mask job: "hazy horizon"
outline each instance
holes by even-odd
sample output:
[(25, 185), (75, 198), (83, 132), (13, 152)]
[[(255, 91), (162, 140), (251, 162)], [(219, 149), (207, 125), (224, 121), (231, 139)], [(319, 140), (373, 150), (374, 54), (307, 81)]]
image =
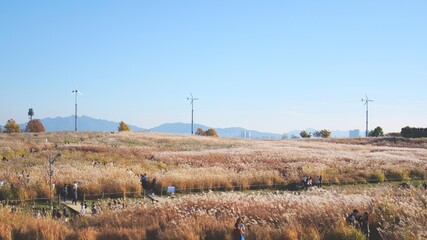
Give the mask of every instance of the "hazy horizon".
[(169, 122), (191, 122), (191, 107), (187, 98), (192, 94), (200, 99), (194, 103), (194, 122), (214, 127), (240, 127), (266, 132), (280, 133), (307, 128), (339, 130), (365, 129), (365, 107), (361, 101), (366, 95), (375, 101), (369, 104), (369, 129), (380, 126), (387, 132), (397, 132), (404, 126), (425, 127), (427, 96), (425, 92), (427, 85), (427, 1), (392, 2), (388, 1), (363, 2), (357, 1), (290, 2), (284, 1), (255, 2), (241, 1), (222, 1), (208, 2), (190, 1), (168, 2), (118, 2), (110, 1), (38, 2), (28, 1), (18, 2), (0, 2), (0, 75), (2, 90), (0, 125), (4, 125), (11, 117), (19, 123), (27, 121), (28, 108), (33, 108), (37, 119), (74, 115), (74, 97), (70, 91), (77, 89), (84, 94), (78, 97), (78, 114), (118, 122), (122, 120), (131, 125), (150, 128)]

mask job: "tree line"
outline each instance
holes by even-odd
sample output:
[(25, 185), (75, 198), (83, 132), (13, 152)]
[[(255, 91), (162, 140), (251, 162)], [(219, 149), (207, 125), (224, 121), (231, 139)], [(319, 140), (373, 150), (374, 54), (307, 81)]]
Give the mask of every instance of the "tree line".
[[(44, 132), (46, 131), (44, 126), (40, 120), (38, 119), (33, 119), (35, 120), (31, 120), (28, 122), (24, 131), (27, 132), (33, 132), (35, 133), (40, 132)], [(14, 119), (9, 119), (6, 123), (4, 127), (4, 132), (7, 133), (20, 133), (21, 131), (19, 124), (18, 125)], [(119, 124), (118, 129), (119, 132), (126, 131), (130, 131), (130, 130), (129, 126), (124, 122), (122, 120)], [(0, 126), (0, 132), (2, 132), (2, 128)]]
[(406, 126), (407, 127), (402, 128), (401, 131), (401, 136), (407, 138), (418, 138), (427, 137), (427, 128), (418, 128)]
[[(24, 131), (27, 132), (45, 132), (45, 130), (44, 126), (39, 119), (33, 119), (35, 120), (31, 120), (28, 122)], [(6, 133), (20, 133), (21, 131), (20, 127), (16, 122), (15, 120), (11, 119), (9, 119), (6, 123), (4, 127)], [(1, 127), (0, 130), (1, 131), (2, 131)]]

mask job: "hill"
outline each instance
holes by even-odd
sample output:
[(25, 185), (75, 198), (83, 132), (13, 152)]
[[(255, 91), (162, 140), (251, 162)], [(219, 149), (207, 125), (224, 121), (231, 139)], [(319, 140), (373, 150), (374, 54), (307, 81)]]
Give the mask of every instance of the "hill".
[[(227, 138), (237, 138), (260, 139), (282, 139), (283, 134), (255, 131), (257, 130), (250, 130), (240, 127), (218, 128), (195, 123), (194, 126), (194, 133), (199, 128), (206, 130), (210, 128), (214, 128), (220, 137)], [(117, 131), (119, 123), (117, 122), (106, 120), (93, 118), (88, 116), (78, 117), (78, 131), (91, 131), (108, 132)], [(132, 131), (136, 132), (141, 131), (146, 131), (163, 133), (184, 134), (190, 134), (191, 130), (191, 123), (186, 123), (177, 122), (175, 123), (166, 123), (150, 129), (146, 129), (133, 125), (129, 125)], [(69, 116), (67, 117), (61, 117), (40, 119), (44, 126), (47, 132), (66, 131), (74, 131), (74, 116)], [(332, 131), (331, 137), (336, 138), (345, 138), (349, 137), (349, 131)], [(286, 134), (288, 138), (297, 137), (299, 138), (301, 130), (294, 130), (287, 133)], [(314, 133), (317, 130), (310, 128), (306, 129), (306, 131)], [(21, 129), (25, 129), (27, 123), (20, 124)]]
[[(79, 131), (95, 131), (106, 132), (117, 131), (119, 124), (118, 122), (92, 118), (87, 116), (78, 117), (78, 127), (77, 125)], [(40, 119), (45, 128), (47, 132), (66, 131), (74, 131), (74, 116), (70, 116), (68, 117), (61, 117)], [(132, 125), (128, 125), (132, 131), (145, 131), (145, 129)], [(25, 129), (27, 123), (22, 123), (24, 124), (20, 124), (21, 129)]]
[[(230, 128), (214, 128), (217, 132), (220, 137), (229, 138), (244, 138), (267, 139), (280, 139), (282, 135), (278, 134), (265, 132), (261, 132), (253, 130), (249, 130), (239, 127), (232, 127)], [(166, 123), (154, 128), (149, 129), (149, 131), (154, 132), (168, 133), (181, 134), (189, 134), (191, 131), (191, 123), (182, 123), (178, 122), (176, 123)], [(204, 125), (198, 124), (194, 124), (194, 133), (199, 128), (206, 130), (214, 127), (209, 127)]]

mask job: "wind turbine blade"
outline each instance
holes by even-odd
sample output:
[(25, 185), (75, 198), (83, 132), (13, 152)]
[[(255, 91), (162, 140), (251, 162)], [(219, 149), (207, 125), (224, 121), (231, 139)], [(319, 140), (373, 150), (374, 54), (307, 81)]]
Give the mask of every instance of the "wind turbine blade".
[(193, 97), (193, 96), (191, 92), (190, 93), (192, 99)]

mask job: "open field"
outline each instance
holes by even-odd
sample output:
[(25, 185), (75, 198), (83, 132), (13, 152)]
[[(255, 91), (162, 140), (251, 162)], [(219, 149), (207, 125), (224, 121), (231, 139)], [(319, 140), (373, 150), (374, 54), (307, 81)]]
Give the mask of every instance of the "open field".
[(315, 189), (297, 194), (282, 191), (272, 192), (242, 192), (209, 193), (190, 195), (167, 200), (161, 203), (154, 204), (139, 200), (119, 200), (126, 204), (124, 208), (108, 208), (107, 200), (99, 202), (104, 212), (99, 215), (77, 218), (68, 223), (48, 218), (39, 218), (23, 213), (12, 213), (8, 207), (0, 208), (0, 238), (5, 239), (44, 239), (230, 239), (234, 222), (237, 216), (243, 217), (246, 227), (246, 239), (364, 239), (360, 232), (345, 222), (345, 214), (356, 208), (362, 212), (367, 211), (370, 215), (371, 239), (427, 239), (427, 209), (427, 197), (424, 189), (405, 189), (395, 186), (386, 184), (374, 186), (331, 187), (326, 190)]
[[(150, 178), (157, 177), (156, 189), (172, 185), (180, 189), (194, 188), (231, 190), (237, 187), (244, 190), (260, 184), (267, 187), (299, 181), (303, 175), (314, 176), (322, 175), (325, 182), (365, 182), (369, 179), (375, 179), (379, 182), (389, 179), (403, 180), (424, 179), (427, 168), (427, 139), (410, 140), (397, 138), (359, 139), (334, 139), (284, 140), (280, 141), (227, 139), (147, 133), (83, 133), (63, 132), (43, 134), (0, 134), (0, 156), (6, 160), (0, 161), (0, 180), (6, 181), (0, 188), (0, 199), (20, 199), (45, 198), (49, 196), (48, 159), (58, 153), (63, 155), (54, 164), (54, 184), (60, 186), (77, 181), (79, 188), (79, 196), (107, 193), (130, 193), (140, 196), (141, 190), (138, 174), (146, 173)], [(357, 236), (361, 233), (343, 223), (344, 214), (355, 208), (371, 213), (371, 225), (376, 229), (373, 233), (377, 239), (427, 239), (423, 226), (427, 225), (427, 207), (426, 191), (420, 188), (403, 189), (385, 184), (372, 187), (334, 187), (304, 192), (299, 196), (286, 192), (234, 192), (201, 194), (180, 197), (156, 204), (129, 201), (126, 208), (118, 211), (106, 210), (100, 216), (78, 219), (67, 224), (47, 219), (37, 219), (21, 213), (10, 213), (9, 207), (3, 207), (0, 219), (0, 238), (9, 239), (20, 236), (25, 239), (35, 234), (43, 239), (229, 239), (236, 216), (244, 216), (248, 228), (247, 239), (340, 239), (333, 236)]]

